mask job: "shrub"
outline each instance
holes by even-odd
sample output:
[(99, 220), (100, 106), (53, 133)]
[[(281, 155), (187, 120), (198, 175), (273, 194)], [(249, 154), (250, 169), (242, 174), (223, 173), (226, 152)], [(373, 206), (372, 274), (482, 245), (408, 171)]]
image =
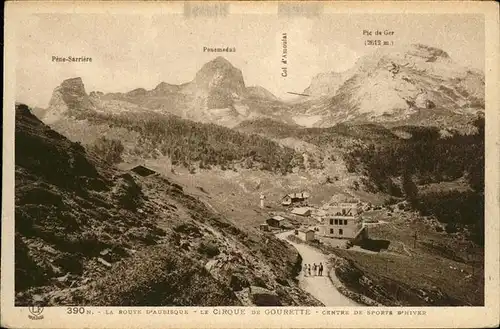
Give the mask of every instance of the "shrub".
[(113, 139), (109, 139), (103, 136), (98, 138), (91, 147), (92, 152), (93, 151), (107, 162), (113, 164), (118, 163), (122, 161), (122, 154), (124, 150), (124, 146), (122, 145), (121, 141)]
[(20, 235), (16, 234), (15, 239), (15, 290), (20, 291), (29, 288), (29, 287), (42, 285), (46, 283), (48, 278), (48, 270), (38, 265), (29, 254), (29, 250), (25, 243), (22, 240)]
[(301, 243), (305, 242), (296, 236), (292, 234), (291, 234), (287, 236), (287, 239), (291, 241), (297, 243)]
[[(142, 114), (136, 113), (132, 115), (125, 113), (117, 114), (95, 113), (87, 118), (93, 124), (110, 124), (139, 134), (136, 149), (142, 156), (151, 156), (157, 149), (169, 157), (174, 165), (180, 164), (188, 169), (195, 164), (202, 162), (202, 167), (220, 166), (223, 170), (234, 169), (231, 165), (235, 161), (242, 162), (246, 159), (250, 159), (242, 166), (251, 167), (260, 167), (266, 170), (282, 173), (291, 171), (298, 155), (293, 149), (281, 146), (276, 142), (258, 135), (244, 134), (235, 130), (212, 124), (205, 124), (167, 115), (147, 113)], [(98, 147), (99, 152), (106, 154), (102, 147)]]
[(458, 230), (456, 224), (452, 223), (448, 223), (446, 226), (445, 230), (446, 232), (452, 234), (450, 233), (454, 233), (458, 232)]
[[(388, 206), (393, 205), (397, 203), (397, 199), (394, 198), (394, 197), (390, 197), (384, 201), (384, 207), (385, 205), (387, 209), (391, 208)], [(400, 204), (397, 206), (399, 207), (402, 205)], [(400, 209), (402, 209), (401, 207)]]
[(201, 242), (198, 248), (199, 252), (203, 253), (212, 258), (220, 254), (220, 251), (218, 245), (213, 241), (205, 241)]
[(359, 188), (360, 186), (358, 181), (354, 181), (353, 184), (353, 189), (355, 190), (359, 190)]
[(414, 203), (415, 199), (416, 199), (418, 194), (418, 190), (416, 185), (409, 174), (405, 172), (405, 173), (402, 178), (402, 185), (404, 193), (404, 195), (409, 202)]
[(179, 250), (173, 249), (165, 245), (158, 245), (151, 248), (117, 264), (108, 274), (98, 280), (87, 297), (85, 303), (98, 306), (105, 305), (128, 306), (190, 306), (197, 305), (202, 306), (235, 305), (240, 304), (233, 292), (226, 286), (215, 280), (205, 268), (182, 254)]

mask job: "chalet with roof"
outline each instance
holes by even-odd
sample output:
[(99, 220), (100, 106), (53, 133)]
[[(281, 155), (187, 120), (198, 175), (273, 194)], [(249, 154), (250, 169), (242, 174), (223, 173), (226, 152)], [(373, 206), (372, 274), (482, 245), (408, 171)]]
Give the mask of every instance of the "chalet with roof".
[(130, 169), (130, 171), (134, 172), (139, 175), (145, 177), (155, 174), (156, 172), (142, 165), (138, 165)]
[(299, 216), (303, 216), (306, 217), (311, 215), (311, 209), (308, 207), (297, 207), (292, 210), (291, 213)]
[(268, 226), (273, 227), (279, 228), (283, 226), (285, 219), (284, 217), (277, 215), (266, 220), (266, 224), (267, 222)]
[(267, 231), (265, 232), (269, 231), (269, 225), (266, 223), (262, 223), (259, 225), (259, 229), (262, 231)]
[(302, 203), (307, 201), (307, 200), (310, 196), (308, 192), (299, 192), (297, 193), (290, 193), (286, 195), (282, 198), (282, 205), (286, 206), (290, 206), (290, 205)]
[(314, 230), (311, 228), (300, 228), (296, 230), (295, 231), (295, 235), (299, 238), (304, 241), (311, 241), (315, 239), (315, 230)]

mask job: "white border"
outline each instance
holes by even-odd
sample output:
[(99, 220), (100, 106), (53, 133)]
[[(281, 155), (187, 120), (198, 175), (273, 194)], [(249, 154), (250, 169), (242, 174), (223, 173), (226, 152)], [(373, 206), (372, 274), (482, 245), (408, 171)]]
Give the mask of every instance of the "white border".
[[(99, 311), (103, 314), (121, 309), (144, 310), (153, 308), (139, 307), (85, 307), (95, 315), (66, 315), (66, 307), (48, 307), (43, 311), (44, 320), (29, 320), (27, 308), (14, 308), (14, 268), (13, 264), (14, 230), (14, 114), (16, 75), (15, 31), (13, 27), (17, 17), (24, 14), (63, 12), (76, 14), (109, 12), (118, 14), (133, 11), (137, 13), (183, 13), (184, 2), (23, 2), (6, 2), (5, 17), (3, 143), (2, 227), (1, 322), (2, 327), (45, 328), (101, 328), (105, 327), (142, 328), (204, 327), (209, 328), (229, 327), (250, 328), (260, 327), (273, 328), (293, 327), (298, 328), (369, 328), (374, 327), (397, 328), (437, 328), (493, 327), (499, 324), (499, 214), (499, 166), (500, 161), (499, 146), (499, 71), (499, 5), (494, 2), (414, 2), (321, 2), (324, 13), (477, 13), (485, 15), (485, 32), (486, 126), (486, 194), (485, 307), (384, 307), (380, 308), (362, 307), (358, 308), (344, 307), (335, 310), (349, 310), (350, 316), (321, 316), (321, 312), (333, 308), (297, 308), (311, 311), (311, 316), (274, 316), (262, 314), (267, 308), (245, 308), (248, 316), (201, 315), (200, 310), (213, 312), (214, 308), (201, 307), (173, 308), (178, 310), (189, 309), (189, 316), (152, 315), (148, 316), (136, 315), (97, 315)], [(277, 2), (232, 2), (231, 13), (277, 13)], [(353, 315), (356, 310), (366, 313), (370, 310), (415, 311), (426, 311), (426, 316), (381, 316)], [(261, 315), (250, 315), (255, 310), (260, 310)], [(223, 308), (236, 310), (235, 306)]]

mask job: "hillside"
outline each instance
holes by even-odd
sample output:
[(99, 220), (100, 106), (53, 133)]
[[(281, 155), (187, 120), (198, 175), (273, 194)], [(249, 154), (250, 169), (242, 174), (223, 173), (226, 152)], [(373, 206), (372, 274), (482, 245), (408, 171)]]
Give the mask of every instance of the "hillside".
[(295, 124), (289, 124), (266, 118), (261, 119), (249, 120), (241, 123), (234, 129), (251, 134), (257, 134), (273, 138), (282, 138), (293, 137), (320, 146), (325, 146), (335, 144), (342, 141), (367, 140), (376, 140), (382, 142), (400, 138), (390, 130), (380, 125), (367, 123), (361, 124), (342, 123), (326, 128), (308, 128)]
[(16, 237), (16, 305), (21, 306), (36, 304), (47, 305), (178, 305), (318, 305), (317, 301), (298, 289), (294, 280), (300, 260), (297, 253), (285, 243), (254, 230), (236, 227), (234, 222), (216, 213), (195, 197), (187, 194), (181, 186), (160, 175), (143, 177), (134, 173), (117, 170), (82, 147), (49, 128), (34, 116), (25, 105), (16, 105), (16, 183), (15, 187)]
[(485, 154), (484, 137), (484, 117), (480, 116), (470, 123), (476, 128), (475, 134), (465, 135), (458, 134), (442, 136), (440, 131), (435, 129), (406, 129), (412, 133), (412, 137), (384, 144), (372, 143), (356, 147), (345, 153), (344, 158), (349, 172), (357, 172), (368, 177), (363, 182), (367, 190), (382, 191), (396, 197), (403, 197), (424, 216), (432, 215), (447, 225), (447, 231), (453, 233), (460, 231), (479, 244), (484, 243), (484, 158)]
[(484, 111), (484, 74), (476, 70), (469, 69), (458, 64), (443, 50), (419, 44), (384, 49), (380, 49), (359, 59), (349, 71), (339, 73), (333, 72), (322, 74), (313, 79), (311, 84), (304, 92), (312, 96), (308, 101), (293, 106), (294, 119), (298, 122), (308, 117), (317, 117), (313, 126), (328, 127), (340, 122), (350, 121), (363, 122), (376, 122), (386, 125), (425, 125), (463, 129), (468, 130), (468, 121), (479, 111)]
[[(197, 75), (194, 84), (181, 87), (162, 83), (152, 91), (138, 89), (126, 94), (105, 95), (97, 92), (86, 93), (83, 82), (80, 78), (68, 79), (55, 89), (48, 109), (44, 112), (36, 111), (41, 115), (41, 119), (57, 131), (74, 141), (80, 142), (86, 147), (93, 148), (100, 136), (120, 142), (123, 146), (125, 155), (143, 158), (154, 158), (168, 156), (173, 164), (193, 169), (216, 166), (226, 169), (232, 169), (236, 165), (287, 174), (302, 161), (301, 157), (292, 149), (260, 136), (243, 134), (222, 126), (185, 119), (186, 115), (175, 115), (167, 111), (162, 111), (145, 104), (155, 97), (166, 97), (182, 89), (204, 88), (211, 91), (230, 88), (233, 84), (228, 84), (213, 86), (210, 77), (222, 69), (225, 78), (238, 80), (235, 91), (247, 94), (247, 89), (241, 79), (241, 72), (233, 68), (227, 61), (220, 59), (204, 67)], [(255, 108), (262, 108), (271, 113), (275, 110), (272, 105), (279, 103), (273, 96), (260, 87), (250, 87), (251, 93), (247, 101), (255, 103)], [(219, 97), (211, 97), (213, 102), (224, 101)]]
[(95, 144), (98, 137), (103, 135), (123, 143), (126, 155), (141, 158), (155, 158), (167, 156), (173, 165), (177, 165), (192, 169), (218, 167), (224, 169), (232, 169), (237, 165), (248, 169), (252, 168), (285, 174), (291, 171), (303, 158), (292, 149), (282, 146), (275, 142), (260, 136), (243, 134), (231, 129), (212, 124), (205, 124), (183, 119), (176, 116), (153, 113), (131, 113), (109, 114), (98, 112), (83, 111), (75, 114), (77, 118), (58, 121), (50, 125), (56, 130), (68, 136), (73, 140), (81, 142), (89, 147)]

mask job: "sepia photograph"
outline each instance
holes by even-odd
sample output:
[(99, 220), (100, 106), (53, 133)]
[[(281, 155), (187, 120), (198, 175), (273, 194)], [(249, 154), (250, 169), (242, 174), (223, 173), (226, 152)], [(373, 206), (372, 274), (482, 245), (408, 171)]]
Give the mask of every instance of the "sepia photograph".
[[(3, 104), (12, 124), (12, 207), (8, 219), (11, 227), (13, 307), (26, 309), (29, 319), (41, 319), (48, 309), (64, 308), (64, 314), (152, 314), (173, 315), (204, 314), (190, 307), (208, 307), (210, 315), (245, 315), (245, 307), (262, 307), (258, 314), (287, 316), (341, 316), (352, 307), (376, 315), (402, 315), (425, 316), (427, 307), (486, 307), (485, 260), (487, 238), (485, 161), (487, 43), (485, 13), (394, 13), (334, 12), (321, 3), (280, 3), (274, 11), (248, 12), (230, 2), (176, 3), (178, 11), (154, 10), (144, 11), (28, 11), (12, 20), (9, 65), (13, 65), (10, 84), (12, 100)], [(3, 293), (5, 271), (2, 264)]]

